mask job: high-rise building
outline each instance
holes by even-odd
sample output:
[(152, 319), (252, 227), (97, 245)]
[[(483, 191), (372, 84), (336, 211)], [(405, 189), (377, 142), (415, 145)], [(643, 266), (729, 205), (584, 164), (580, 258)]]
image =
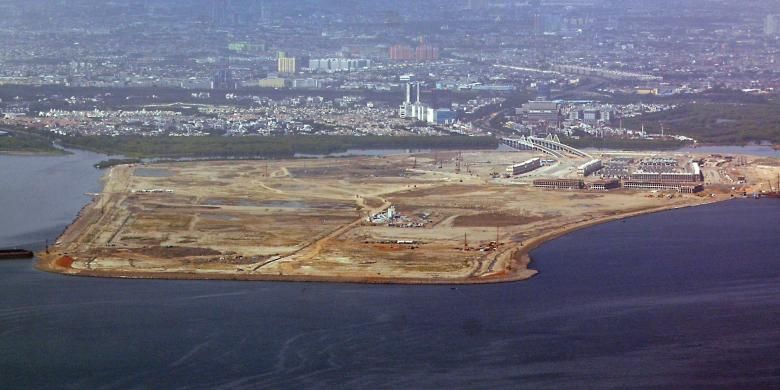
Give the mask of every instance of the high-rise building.
[(389, 52), (389, 57), (391, 60), (400, 61), (415, 60), (415, 52), (410, 46), (406, 45), (397, 44), (390, 47)]
[(212, 79), (211, 85), (211, 89), (222, 90), (232, 90), (237, 89), (238, 83), (233, 79), (231, 70), (227, 67), (218, 69)]
[(308, 57), (287, 57), (284, 52), (279, 52), (277, 60), (277, 71), (280, 73), (292, 74), (300, 72), (302, 68), (309, 66), (309, 61)]
[(424, 61), (439, 60), (439, 52), (438, 48), (422, 43), (416, 48), (415, 55), (415, 59), (419, 61)]
[(396, 61), (430, 61), (439, 59), (439, 48), (421, 42), (420, 45), (415, 48), (405, 45), (399, 44), (391, 46), (389, 50), (389, 59)]
[(277, 59), (278, 63), (277, 70), (280, 73), (292, 74), (296, 73), (296, 57), (281, 57)]

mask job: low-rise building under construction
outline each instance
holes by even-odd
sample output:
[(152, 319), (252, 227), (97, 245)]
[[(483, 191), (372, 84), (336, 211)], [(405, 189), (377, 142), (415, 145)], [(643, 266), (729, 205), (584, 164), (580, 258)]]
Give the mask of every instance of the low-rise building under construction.
[(546, 179), (535, 179), (533, 182), (534, 187), (540, 188), (557, 189), (581, 189), (585, 188), (584, 180), (578, 179), (550, 178)]
[(702, 172), (699, 164), (695, 162), (690, 162), (690, 171), (666, 171), (662, 170), (658, 171), (652, 171), (640, 170), (632, 173), (628, 179), (631, 181), (674, 183), (684, 183), (697, 182), (702, 180)]
[(530, 172), (541, 167), (542, 163), (540, 158), (533, 158), (521, 163), (512, 165), (506, 169), (507, 173), (511, 175), (517, 175), (525, 173)]
[(606, 191), (612, 189), (619, 188), (620, 184), (619, 180), (615, 179), (606, 179), (602, 180), (598, 180), (594, 182), (588, 184), (588, 189), (595, 191)]
[(695, 193), (703, 190), (703, 187), (701, 183), (691, 182), (675, 182), (653, 181), (631, 180), (627, 180), (623, 182), (623, 187), (634, 189), (645, 189), (675, 191), (682, 193)]
[(595, 159), (581, 165), (577, 169), (578, 176), (585, 177), (599, 170), (603, 167), (602, 160)]

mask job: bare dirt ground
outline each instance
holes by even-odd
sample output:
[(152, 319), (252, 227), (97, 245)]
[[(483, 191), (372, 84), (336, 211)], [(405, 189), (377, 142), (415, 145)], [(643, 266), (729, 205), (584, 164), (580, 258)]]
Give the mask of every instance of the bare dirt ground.
[[(520, 181), (509, 182), (491, 178), (491, 173), (503, 172), (507, 165), (533, 156), (529, 153), (495, 152), (464, 152), (459, 173), (454, 153), (306, 160), (159, 163), (147, 166), (117, 166), (108, 171), (104, 191), (86, 208), (47, 253), (40, 253), (40, 268), (75, 275), (133, 277), (333, 281), (380, 283), (478, 283), (526, 279), (537, 272), (527, 268), (529, 251), (542, 242), (577, 228), (630, 215), (700, 204), (727, 198), (730, 194), (669, 196), (627, 191), (603, 192), (538, 190)], [(404, 216), (425, 216), (427, 222), (421, 227), (392, 227), (385, 224), (373, 225), (366, 218), (386, 210), (392, 205)], [(760, 173), (762, 181), (775, 171), (763, 164), (759, 167), (742, 167), (743, 172)]]

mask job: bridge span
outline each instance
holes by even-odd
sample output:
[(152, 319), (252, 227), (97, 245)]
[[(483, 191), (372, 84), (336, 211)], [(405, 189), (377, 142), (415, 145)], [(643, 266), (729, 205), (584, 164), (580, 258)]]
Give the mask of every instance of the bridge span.
[(572, 154), (578, 157), (582, 157), (592, 159), (593, 157), (585, 152), (567, 145), (563, 144), (557, 136), (548, 135), (546, 138), (540, 138), (529, 136), (522, 136), (518, 138), (500, 138), (499, 141), (503, 144), (515, 149), (522, 150), (537, 150), (558, 158), (564, 158), (564, 152)]

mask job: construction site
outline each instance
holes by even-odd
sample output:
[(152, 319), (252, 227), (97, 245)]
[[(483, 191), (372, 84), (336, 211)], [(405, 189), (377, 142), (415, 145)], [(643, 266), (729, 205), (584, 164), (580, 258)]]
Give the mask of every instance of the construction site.
[[(529, 268), (529, 251), (543, 242), (582, 227), (639, 214), (718, 201), (758, 188), (780, 171), (777, 160), (734, 160), (717, 164), (697, 156), (668, 156), (676, 161), (700, 160), (703, 182), (708, 182), (706, 193), (648, 197), (648, 192), (619, 188), (606, 191), (590, 191), (586, 182), (605, 182), (595, 171), (583, 179), (577, 169), (597, 156), (569, 156), (554, 158), (540, 150), (504, 151), (438, 152), (371, 157), (276, 160), (180, 162), (115, 166), (104, 176), (105, 187), (54, 244), (38, 255), (40, 269), (76, 275), (151, 278), (328, 281), (379, 283), (481, 283), (528, 279), (537, 272)], [(573, 182), (572, 188), (553, 190), (535, 187), (533, 182), (546, 177)], [(600, 154), (598, 160), (632, 157)], [(509, 168), (525, 161), (514, 176)]]

